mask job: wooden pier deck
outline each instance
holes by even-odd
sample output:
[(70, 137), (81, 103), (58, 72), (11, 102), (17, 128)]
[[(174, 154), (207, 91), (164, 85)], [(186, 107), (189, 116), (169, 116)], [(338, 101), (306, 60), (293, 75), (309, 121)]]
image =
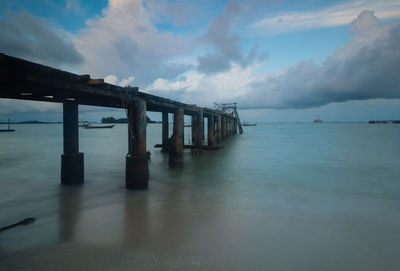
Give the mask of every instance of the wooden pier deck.
[[(171, 167), (183, 166), (183, 148), (189, 148), (198, 152), (202, 149), (215, 149), (215, 144), (235, 133), (242, 130), (237, 116), (221, 110), (217, 110), (184, 103), (146, 93), (140, 92), (138, 87), (122, 87), (106, 83), (101, 79), (93, 79), (88, 75), (78, 75), (10, 56), (0, 53), (0, 98), (51, 102), (63, 104), (63, 138), (64, 148), (61, 157), (61, 184), (82, 184), (84, 180), (84, 154), (79, 151), (78, 118), (78, 105), (88, 105), (126, 109), (128, 121), (128, 148), (126, 158), (126, 189), (147, 189), (149, 178), (148, 157), (146, 147), (146, 111), (162, 112), (162, 150), (169, 153), (169, 163)], [(184, 114), (192, 117), (192, 146), (184, 145)], [(169, 138), (168, 131), (168, 113), (173, 114), (173, 134)], [(208, 140), (205, 148), (203, 141), (204, 135), (204, 118), (208, 118)]]

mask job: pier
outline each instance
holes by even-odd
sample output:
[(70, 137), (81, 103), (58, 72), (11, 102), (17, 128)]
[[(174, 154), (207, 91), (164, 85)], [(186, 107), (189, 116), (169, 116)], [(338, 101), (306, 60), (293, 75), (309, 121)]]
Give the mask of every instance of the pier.
[[(147, 189), (149, 180), (148, 156), (146, 146), (146, 112), (162, 112), (162, 133), (161, 144), (154, 147), (160, 147), (161, 151), (169, 153), (169, 166), (174, 167), (183, 167), (183, 149), (190, 149), (194, 153), (199, 153), (203, 150), (218, 150), (217, 144), (234, 134), (243, 132), (236, 109), (236, 104), (224, 104), (218, 109), (200, 107), (145, 93), (139, 91), (138, 87), (122, 87), (106, 83), (101, 79), (93, 79), (88, 75), (78, 75), (3, 54), (0, 54), (0, 98), (51, 102), (63, 104), (63, 152), (61, 156), (61, 183), (68, 185), (84, 184), (84, 153), (79, 152), (78, 113), (79, 105), (98, 106), (125, 109), (128, 121), (128, 147), (126, 158), (125, 184), (127, 189)], [(184, 145), (184, 115), (191, 116), (192, 145)], [(169, 127), (168, 114), (173, 114), (173, 133), (169, 138)], [(204, 118), (207, 118), (207, 142), (204, 142)], [(227, 108), (233, 108), (233, 112), (228, 112)]]

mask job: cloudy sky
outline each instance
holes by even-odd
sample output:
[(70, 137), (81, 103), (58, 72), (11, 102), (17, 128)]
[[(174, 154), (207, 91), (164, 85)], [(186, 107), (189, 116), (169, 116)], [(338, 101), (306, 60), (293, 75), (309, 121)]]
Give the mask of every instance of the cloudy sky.
[[(341, 1), (294, 0), (200, 1), (158, 0), (1, 0), (0, 5), (0, 52), (81, 74), (91, 74), (92, 78), (104, 78), (108, 83), (136, 86), (142, 91), (189, 103), (212, 107), (214, 102), (238, 102), (242, 119), (253, 121), (310, 121), (318, 115), (325, 121), (366, 121), (372, 119), (400, 119), (400, 1), (371, 0)], [(10, 117), (17, 120), (33, 119), (61, 120), (61, 106), (56, 104), (16, 101), (1, 99), (0, 104), (0, 121)], [(121, 111), (81, 106), (80, 114), (83, 119), (97, 120), (106, 115), (123, 116)]]

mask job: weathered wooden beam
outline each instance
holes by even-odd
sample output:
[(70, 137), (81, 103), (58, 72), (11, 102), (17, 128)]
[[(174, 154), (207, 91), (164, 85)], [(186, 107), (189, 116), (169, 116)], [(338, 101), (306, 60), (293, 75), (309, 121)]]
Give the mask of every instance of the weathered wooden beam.
[(149, 176), (148, 159), (146, 148), (146, 102), (143, 100), (138, 100), (136, 101), (132, 101), (128, 106), (128, 128), (130, 133), (129, 140), (131, 140), (130, 149), (126, 157), (126, 189), (147, 189), (148, 187)]

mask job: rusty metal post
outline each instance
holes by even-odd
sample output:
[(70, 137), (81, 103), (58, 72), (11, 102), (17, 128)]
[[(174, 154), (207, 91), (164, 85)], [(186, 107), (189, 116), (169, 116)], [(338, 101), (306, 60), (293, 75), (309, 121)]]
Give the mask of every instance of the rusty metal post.
[(146, 102), (143, 100), (134, 100), (128, 106), (128, 128), (131, 134), (129, 138), (131, 141), (131, 149), (126, 158), (126, 189), (147, 189), (148, 187), (149, 176), (148, 159), (146, 148)]
[(162, 112), (162, 150), (160, 151), (164, 152), (168, 152), (168, 147), (169, 131), (169, 127), (168, 112)]
[(222, 122), (221, 115), (218, 115), (217, 118), (217, 142), (221, 142), (222, 140)]
[(171, 167), (175, 167), (182, 166), (183, 164), (183, 158), (184, 136), (184, 109), (181, 107), (175, 110), (174, 115), (173, 130), (173, 134), (169, 140), (169, 164)]
[(208, 146), (214, 146), (214, 139), (215, 129), (214, 116), (212, 115), (211, 114), (208, 118)]
[(78, 104), (73, 101), (65, 101), (63, 104), (63, 153), (61, 156), (61, 184), (82, 184), (84, 181), (84, 154), (79, 152), (79, 141), (78, 118)]
[(234, 118), (233, 125), (233, 133), (236, 134), (237, 134), (238, 130), (237, 132), (237, 120), (238, 119)]
[(226, 139), (227, 135), (226, 128), (226, 117), (224, 116), (222, 116), (222, 127), (221, 125), (222, 129), (222, 139)]

